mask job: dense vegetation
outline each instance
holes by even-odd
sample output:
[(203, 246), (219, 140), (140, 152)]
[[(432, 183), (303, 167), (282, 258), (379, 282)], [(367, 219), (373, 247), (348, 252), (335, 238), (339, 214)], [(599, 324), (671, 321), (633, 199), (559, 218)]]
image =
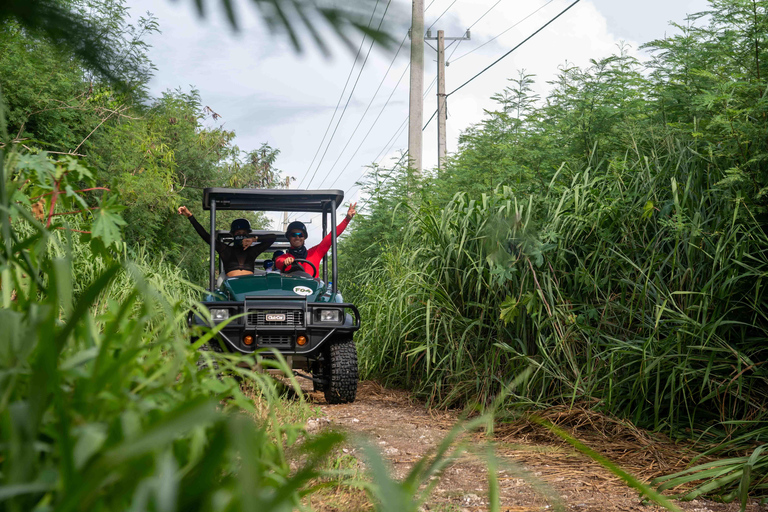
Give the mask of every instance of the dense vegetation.
[[(199, 203), (200, 187), (256, 180), (264, 187), (277, 176), (270, 166), (277, 152), (266, 146), (246, 155), (231, 143), (235, 134), (202, 125), (205, 110), (195, 92), (170, 91), (157, 99), (145, 93), (151, 69), (141, 37), (157, 27), (153, 20), (141, 20), (136, 28), (126, 24), (121, 2), (59, 4), (89, 8), (84, 24), (99, 30), (112, 52), (99, 58), (111, 60), (110, 81), (48, 37), (6, 19), (0, 27), (0, 201), (2, 229), (0, 263), (0, 507), (4, 510), (287, 510), (295, 507), (324, 471), (323, 462), (342, 438), (334, 433), (300, 443), (301, 421), (309, 409), (300, 402), (278, 417), (279, 388), (266, 376), (222, 359), (217, 367), (226, 377), (198, 369), (198, 353), (190, 344), (185, 318), (199, 291), (178, 264), (183, 254), (191, 255), (188, 267), (195, 268), (205, 250), (172, 208), (182, 202)], [(290, 451), (305, 454), (299, 473), (290, 467)], [(241, 389), (241, 380), (254, 383)]]
[[(624, 50), (585, 69), (564, 65), (544, 100), (531, 93), (534, 77), (521, 73), (495, 98), (499, 108), (463, 134), (459, 151), (439, 175), (414, 176), (408, 169), (377, 170), (370, 186), (370, 213), (343, 243), (345, 294), (362, 306), (365, 322), (359, 346), (366, 373), (392, 384), (408, 386), (434, 406), (504, 403), (505, 413), (576, 401), (678, 438), (697, 440), (702, 451), (731, 457), (691, 472), (709, 480), (693, 494), (718, 490), (725, 499), (767, 494), (766, 336), (768, 329), (764, 278), (768, 267), (766, 224), (768, 203), (766, 92), (768, 1), (712, 0), (711, 10), (678, 27), (679, 34), (647, 45), (655, 57), (641, 64)], [(146, 88), (153, 70), (143, 38), (159, 27), (151, 17), (129, 25), (121, 0), (39, 0), (0, 5), (0, 326), (0, 505), (9, 510), (291, 510), (318, 487), (340, 482), (326, 462), (343, 439), (337, 433), (309, 437), (299, 424), (308, 412), (301, 400), (287, 406), (273, 381), (224, 357), (202, 371), (184, 320), (202, 276), (178, 269), (204, 269), (205, 248), (174, 207), (199, 204), (201, 188), (218, 185), (271, 187), (280, 180), (271, 146), (243, 152), (195, 91), (173, 90), (152, 98)], [(385, 510), (415, 510), (446, 461), (450, 437), (433, 459), (420, 462), (403, 482), (391, 482), (380, 460), (368, 451), (375, 482), (352, 482), (369, 490), (376, 507)], [(316, 7), (343, 37), (346, 26), (366, 31), (357, 14)], [(298, 48), (295, 27), (275, 0), (265, 17), (270, 27), (285, 29)], [(293, 2), (302, 23), (310, 23), (303, 10), (320, 4)], [(690, 478), (680, 474), (664, 486)]]
[[(53, 43), (46, 37), (33, 35), (18, 23), (8, 22), (0, 26), (0, 81), (9, 136), (19, 151), (29, 153), (70, 154), (93, 173), (96, 186), (108, 188), (117, 193), (123, 206), (124, 236), (129, 249), (141, 244), (151, 253), (162, 254), (171, 264), (181, 264), (192, 271), (191, 280), (201, 282), (206, 248), (184, 218), (176, 214), (177, 207), (185, 203), (195, 212), (205, 186), (248, 186), (271, 187), (279, 182), (279, 172), (273, 167), (278, 151), (266, 144), (251, 151), (243, 151), (234, 144), (235, 134), (214, 125), (218, 114), (203, 104), (197, 91), (168, 90), (157, 98), (148, 95), (147, 86), (153, 71), (144, 39), (159, 28), (155, 19), (142, 17), (133, 25), (127, 22), (127, 10), (120, 1), (75, 4), (88, 9), (87, 21), (96, 25), (109, 43), (112, 72), (120, 78), (118, 86), (104, 79), (69, 54), (67, 48)], [(263, 217), (252, 217), (254, 225), (264, 225)]]
[[(425, 496), (419, 489), (446, 464), (455, 435), (442, 447), (441, 458), (424, 461), (404, 482), (391, 481), (381, 460), (369, 449), (369, 460), (378, 482), (351, 481), (334, 469), (335, 454), (344, 437), (335, 431), (309, 436), (302, 425), (312, 411), (301, 398), (288, 402), (273, 379), (255, 368), (275, 366), (290, 375), (284, 361), (255, 358), (244, 368), (240, 359), (200, 355), (196, 349), (216, 334), (214, 329), (189, 330), (185, 318), (201, 292), (177, 263), (187, 254), (186, 268), (196, 268), (205, 248), (173, 210), (180, 203), (199, 204), (200, 188), (213, 185), (270, 187), (277, 180), (276, 151), (266, 145), (245, 154), (232, 144), (234, 134), (204, 125), (208, 110), (195, 92), (170, 91), (156, 99), (145, 93), (151, 68), (141, 37), (157, 27), (153, 20), (142, 20), (137, 28), (126, 24), (122, 2), (35, 1), (0, 5), (0, 399), (0, 509), (12, 511), (131, 510), (174, 511), (284, 511), (304, 507), (304, 497), (322, 487), (346, 483), (367, 489), (379, 509), (415, 511)], [(96, 47), (76, 46), (96, 34), (102, 39)], [(336, 14), (337, 29), (355, 18)], [(71, 38), (66, 21), (84, 30)], [(192, 335), (200, 337), (195, 346), (188, 342)]]
[(745, 499), (748, 487), (755, 495), (768, 496), (768, 455), (763, 451), (768, 434), (768, 296), (765, 291), (768, 274), (768, 136), (768, 2), (755, 0), (712, 0), (708, 11), (691, 17), (673, 36), (645, 45), (652, 58), (641, 63), (622, 46), (614, 55), (581, 68), (564, 63), (543, 100), (533, 93), (534, 77), (521, 72), (495, 98), (498, 108), (462, 134), (459, 150), (441, 172), (417, 176), (405, 169), (375, 170), (368, 213), (341, 247), (349, 254), (365, 254), (366, 262), (345, 260), (346, 281), (358, 284), (347, 297), (363, 305), (364, 327), (359, 343), (365, 375), (412, 389), (438, 407), (490, 402), (507, 390), (506, 411), (578, 402), (679, 439), (696, 439), (700, 450), (733, 458), (701, 469), (707, 482), (695, 492), (718, 490), (725, 499)]

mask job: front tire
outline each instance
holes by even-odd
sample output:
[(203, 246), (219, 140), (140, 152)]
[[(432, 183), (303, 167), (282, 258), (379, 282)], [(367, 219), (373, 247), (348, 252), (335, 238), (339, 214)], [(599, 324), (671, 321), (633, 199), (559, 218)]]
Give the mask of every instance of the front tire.
[(348, 339), (333, 343), (328, 347), (323, 375), (327, 380), (324, 387), (325, 399), (330, 404), (353, 403), (356, 397), (357, 386), (359, 377), (357, 355), (354, 340)]

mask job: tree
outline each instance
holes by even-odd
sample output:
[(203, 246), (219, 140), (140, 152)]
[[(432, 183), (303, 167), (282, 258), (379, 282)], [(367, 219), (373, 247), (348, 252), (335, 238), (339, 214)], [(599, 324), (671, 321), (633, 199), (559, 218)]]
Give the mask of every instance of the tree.
[[(765, 93), (768, 75), (768, 3), (764, 0), (712, 0), (710, 9), (689, 17), (689, 26), (676, 25), (682, 33), (666, 39), (649, 42), (646, 46), (654, 52), (654, 58), (650, 65), (653, 72), (653, 95), (658, 113), (666, 124), (696, 139), (699, 152), (711, 155), (719, 165), (731, 168), (728, 184), (742, 188), (745, 194), (763, 206), (768, 206), (768, 172), (765, 163), (768, 152), (768, 141), (764, 135), (768, 126), (768, 100)], [(695, 25), (696, 21), (705, 21), (706, 25)]]

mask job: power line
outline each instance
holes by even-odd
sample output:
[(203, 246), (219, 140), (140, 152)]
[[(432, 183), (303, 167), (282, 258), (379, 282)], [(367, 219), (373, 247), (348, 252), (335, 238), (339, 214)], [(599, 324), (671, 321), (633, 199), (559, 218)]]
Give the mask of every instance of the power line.
[[(382, 149), (373, 160), (376, 161), (381, 157), (387, 154), (391, 148), (394, 144), (394, 141), (397, 137), (402, 131), (403, 127), (408, 123), (409, 116), (406, 117), (399, 127), (395, 131), (392, 137), (387, 141)], [(425, 97), (437, 81), (435, 77), (430, 85), (427, 90), (424, 94), (424, 98)]]
[[(372, 40), (364, 60), (346, 102), (341, 114), (338, 119), (330, 138), (313, 174), (309, 181), (307, 182), (306, 187), (309, 188), (326, 155), (346, 110), (350, 102), (369, 57), (376, 40)], [(388, 0), (385, 10), (380, 20), (377, 30), (380, 30), (392, 0)]]
[[(409, 63), (404, 70), (386, 101), (376, 118), (361, 142), (345, 166), (340, 172), (334, 180), (329, 186), (329, 188), (333, 186), (338, 180), (350, 164), (355, 155), (358, 153), (366, 139), (368, 137), (386, 108), (388, 106), (389, 102), (396, 91), (400, 83), (410, 67)], [(368, 106), (369, 108), (379, 90), (390, 70), (396, 59), (398, 54), (404, 43), (408, 35), (407, 32), (391, 63), (387, 71), (381, 81), (374, 96)], [(326, 176), (321, 183), (321, 186), (330, 173), (330, 171), (326, 175)], [(363, 117), (366, 116), (364, 112)], [(351, 137), (348, 142), (351, 141)], [(333, 165), (335, 166), (336, 161)], [(368, 108), (366, 108), (367, 113)], [(357, 130), (356, 126), (355, 132)], [(344, 149), (346, 149), (346, 144)], [(359, 127), (360, 122), (358, 126)]]
[[(398, 161), (392, 167), (392, 171), (400, 165), (403, 161), (407, 155), (405, 152)], [(361, 209), (367, 205), (370, 201), (372, 196), (369, 195), (369, 197), (365, 199), (359, 207)], [(379, 185), (380, 188), (385, 184), (390, 177), (391, 173), (385, 177)], [(345, 195), (355, 187), (354, 184), (349, 190), (345, 192)]]
[[(393, 138), (395, 141), (398, 135), (402, 132), (402, 128), (408, 120), (408, 116), (406, 118), (397, 130), (396, 129), (395, 135), (388, 140), (384, 147), (386, 151), (382, 150), (374, 159), (374, 163), (384, 152), (384, 155), (388, 154), (394, 144)], [(499, 0), (492, 6), (471, 25), (467, 30), (469, 30), (479, 22), (484, 17), (495, 7), (502, 1)], [(450, 62), (452, 57), (455, 53), (460, 45), (465, 39), (458, 39), (456, 46), (451, 53), (447, 60)], [(423, 96), (426, 97), (434, 86), (436, 82), (436, 77), (428, 87)], [(436, 114), (437, 110), (435, 111), (425, 125), (422, 130), (424, 131)], [(361, 179), (365, 177), (368, 173), (367, 169), (360, 178)], [(350, 162), (348, 162), (347, 167), (346, 165), (344, 169), (345, 171)], [(338, 180), (338, 176), (337, 179), (332, 183), (334, 183)], [(354, 188), (354, 184), (350, 189)], [(408, 67), (406, 67), (407, 72)], [(356, 150), (355, 154), (358, 152)], [(340, 173), (339, 177), (342, 175)]]
[[(408, 115), (393, 136), (379, 153), (374, 160), (374, 161), (380, 158), (378, 157), (381, 156), (383, 151), (385, 156), (388, 151), (388, 149), (385, 153), (384, 150), (387, 149), (387, 145), (388, 147), (390, 141), (392, 141), (392, 145), (389, 146), (389, 150), (393, 146), (399, 135), (402, 134), (403, 128), (408, 125), (407, 124), (409, 117)], [(395, 91), (396, 91), (397, 87), (405, 74), (408, 70), (410, 66), (410, 63), (405, 69), (398, 82), (395, 86), (395, 87), (382, 108), (382, 109), (371, 127), (366, 135), (363, 140), (363, 142), (365, 141), (368, 135), (374, 126), (386, 107)], [(365, 38), (362, 39), (360, 47), (358, 50), (358, 53), (353, 64), (353, 66), (347, 79), (347, 83), (346, 83), (336, 107), (337, 110), (340, 103), (342, 97), (343, 98), (344, 91), (346, 90), (346, 86), (349, 80), (349, 77), (351, 77), (352, 70), (354, 70), (354, 65), (357, 61), (357, 56), (359, 56), (360, 51), (364, 42)], [(316, 157), (319, 152), (319, 150), (322, 146), (323, 142), (325, 139), (325, 134), (318, 149), (308, 170), (309, 171)], [(430, 85), (424, 95), (425, 98), (429, 91), (434, 86), (436, 79), (435, 79)], [(375, 13), (379, 0), (377, 0), (377, 3), (372, 14), (371, 20), (369, 20), (369, 24), (368, 25), (369, 27)], [(354, 157), (355, 155), (362, 145), (362, 141), (361, 144), (357, 149), (350, 159), (351, 160), (347, 163), (347, 167), (351, 161)], [(326, 136), (328, 131), (328, 130), (333, 121), (333, 117), (335, 117), (335, 114), (336, 110), (335, 110), (327, 129), (326, 130)], [(427, 7), (426, 7), (424, 12), (428, 11), (430, 7), (434, 4), (435, 0), (432, 0)], [(345, 167), (336, 179), (330, 186), (333, 186), (338, 179), (346, 168), (346, 165)], [(395, 166), (399, 165), (402, 161), (405, 155), (404, 155), (400, 159), (395, 165)], [(353, 185), (351, 188), (346, 191), (347, 195), (356, 185)], [(445, 14), (445, 10), (438, 18), (438, 20)], [(362, 179), (368, 172), (367, 170), (360, 179)], [(314, 179), (314, 174), (311, 180), (310, 178), (310, 182), (307, 184), (311, 183), (312, 179)], [(354, 86), (353, 89), (351, 93), (350, 94), (350, 99), (351, 97), (352, 92), (354, 92)], [(455, 1), (450, 5), (452, 6), (457, 0), (453, 0)], [(387, 8), (389, 7), (389, 3), (388, 2)], [(342, 111), (342, 117), (344, 112), (345, 111)], [(382, 16), (382, 22), (384, 17), (384, 16)], [(398, 52), (401, 51), (399, 47)], [(363, 66), (366, 65), (364, 61)], [(350, 103), (348, 99), (347, 104)], [(326, 153), (328, 148), (326, 146)], [(318, 165), (318, 170), (319, 168), (320, 162)], [(362, 206), (361, 207), (365, 205), (365, 201)], [(370, 54), (370, 48), (368, 53)], [(384, 14), (385, 15), (386, 15), (386, 10)], [(355, 84), (356, 85), (357, 83), (357, 79)], [(340, 116), (339, 121), (339, 123), (341, 118)], [(402, 46), (403, 42), (402, 44), (401, 42), (401, 48)], [(366, 57), (366, 62), (367, 60), (367, 55)], [(359, 78), (360, 74), (359, 76), (358, 74), (358, 80)], [(338, 126), (338, 121), (337, 123), (337, 128)], [(317, 168), (315, 172), (316, 173), (317, 172)], [(324, 178), (323, 182), (326, 179)], [(386, 179), (383, 181), (386, 182)], [(394, 63), (394, 59), (393, 57), (393, 61)], [(382, 78), (382, 82), (383, 84), (383, 80)], [(346, 110), (346, 106), (345, 104), (345, 108)], [(334, 132), (335, 134), (335, 130), (334, 128)], [(329, 144), (330, 146), (330, 142), (329, 140)], [(305, 173), (305, 177), (306, 179), (306, 175)], [(381, 22), (380, 25), (378, 26), (381, 26)], [(396, 53), (395, 58), (397, 55)], [(333, 134), (332, 137), (330, 138), (333, 138)], [(406, 36), (407, 38), (407, 33)], [(362, 68), (361, 71), (362, 73)], [(385, 76), (386, 78), (386, 73)], [(375, 98), (375, 93), (374, 96)], [(342, 152), (343, 154), (343, 149)], [(322, 158), (321, 161), (322, 163)]]
[(436, 83), (437, 79), (437, 77), (435, 77), (432, 81), (423, 95), (426, 99), (426, 97), (429, 93)]
[(387, 141), (382, 149), (373, 160), (375, 162), (381, 158), (383, 158), (388, 152), (388, 148), (393, 142), (401, 132), (402, 130), (407, 124), (409, 120), (409, 116), (406, 117), (399, 127), (395, 130), (394, 134)]
[(550, 0), (538, 8), (496, 36), (480, 45), (465, 53), (456, 58), (453, 62), (455, 62), (468, 55), (478, 50), (484, 46), (492, 42), (522, 23), (528, 19), (553, 2), (555, 0)]
[[(381, 156), (381, 159), (376, 163), (377, 167), (381, 165), (383, 161), (392, 149), (401, 135), (403, 134), (407, 125), (408, 117), (400, 127), (391, 140), (392, 142), (386, 150)], [(369, 171), (369, 167), (360, 178), (361, 180)]]
[[(318, 188), (322, 186), (322, 184), (330, 175), (354, 137), (357, 131), (378, 94), (394, 64), (407, 38), (408, 34), (406, 33), (400, 45), (389, 66), (361, 117), (345, 145), (319, 185)], [(402, 79), (402, 75), (393, 91), (393, 94)], [(389, 98), (383, 107), (385, 108), (389, 102)], [(375, 125), (378, 116), (374, 122)], [(380, 118), (381, 113), (379, 115)]]
[[(339, 126), (345, 112), (351, 100), (355, 90), (375, 43), (375, 40), (372, 40), (367, 52), (367, 53), (351, 91), (341, 115), (338, 120), (333, 132), (329, 140), (325, 150), (312, 176), (306, 186), (309, 188), (330, 147), (332, 141)], [(388, 0), (387, 4), (378, 25), (377, 30), (380, 30), (387, 13), (392, 0)]]
[(430, 123), (437, 113), (437, 110), (435, 110), (432, 115), (426, 123), (422, 129), (422, 131), (424, 131)]
[[(392, 149), (400, 135), (402, 134), (407, 126), (409, 115), (404, 120), (376, 157), (373, 160), (376, 165), (381, 165), (380, 156), (383, 161), (383, 159)], [(424, 95), (425, 97), (436, 83), (436, 77), (430, 85)], [(401, 164), (407, 153), (405, 153), (395, 164), (393, 168)], [(358, 180), (358, 182), (364, 178), (369, 173), (371, 168), (369, 167)], [(358, 185), (353, 184), (345, 193), (346, 194)], [(386, 182), (386, 178), (382, 183), (382, 185)], [(365, 205), (365, 201), (361, 207)]]
[[(374, 165), (381, 165), (381, 162), (376, 162), (381, 155), (382, 160), (386, 156), (394, 145), (397, 140), (407, 126), (408, 118), (407, 116), (406, 118), (390, 139), (376, 158), (374, 158)], [(372, 167), (369, 167), (357, 181), (356, 183), (363, 179), (370, 171)], [(346, 194), (356, 186), (354, 183), (345, 193)], [(402, 162), (404, 156), (401, 156), (400, 160), (394, 165), (397, 165)]]
[(428, 32), (440, 19), (441, 19), (443, 15), (447, 13), (447, 11), (459, 0), (453, 0), (453, 1), (443, 12), (427, 29)]
[[(467, 30), (467, 32), (474, 26), (497, 5), (502, 1), (499, 0), (492, 6), (471, 25)], [(446, 64), (452, 63), (452, 57), (455, 53), (460, 45), (465, 39), (458, 39), (457, 43), (455, 47), (449, 56), (446, 60)], [(422, 129), (424, 131), (438, 112), (437, 108)], [(427, 94), (435, 82), (434, 80), (428, 89)]]
[(454, 55), (460, 45), (465, 39), (459, 39), (457, 42), (456, 46), (449, 56), (446, 60), (447, 63), (450, 63), (451, 61), (452, 56)]
[[(325, 141), (325, 137), (326, 137), (334, 118), (337, 111), (340, 103), (344, 96), (345, 91), (354, 70), (354, 68), (359, 56), (363, 45), (365, 40), (365, 36), (361, 41), (360, 46), (358, 49), (356, 56), (351, 69), (344, 87), (340, 96), (333, 114), (331, 120), (330, 120), (325, 132), (320, 144), (304, 176), (300, 182), (297, 188), (300, 188), (302, 184), (311, 170), (312, 165), (313, 165), (316, 158)], [(370, 28), (371, 23), (374, 17), (378, 5), (380, 0), (377, 0), (377, 2), (372, 13), (371, 19), (369, 20), (368, 27)], [(426, 8), (424, 12), (428, 11), (432, 5), (437, 0), (432, 0)], [(379, 29), (383, 20), (384, 16), (383, 15), (379, 27)], [(388, 2), (387, 8), (390, 6)], [(386, 9), (384, 14), (386, 16)], [(342, 118), (344, 113), (342, 112)], [(337, 124), (338, 127), (338, 121)], [(319, 169), (319, 163), (318, 166)], [(407, 33), (406, 36), (407, 38)], [(402, 42), (401, 45), (402, 47)], [(398, 51), (399, 53), (399, 48)], [(370, 49), (369, 52), (370, 54)], [(362, 73), (362, 68), (361, 71)], [(359, 75), (358, 78), (359, 80)], [(353, 90), (354, 92), (354, 87)], [(348, 104), (349, 100), (347, 103)], [(346, 109), (346, 104), (345, 107)], [(340, 121), (341, 117), (339, 120)], [(330, 145), (330, 140), (329, 143)], [(327, 148), (326, 151), (327, 153)]]
[(406, 119), (406, 124), (400, 128), (399, 132), (397, 132), (395, 137), (393, 141), (382, 156), (380, 162), (379, 160), (379, 165), (381, 165), (381, 163), (392, 150), (397, 142), (397, 141), (401, 135), (405, 132), (405, 129), (407, 125), (407, 121)]
[[(321, 149), (332, 124), (345, 93), (351, 77), (353, 73), (361, 51), (365, 41), (366, 35), (362, 39), (356, 55), (340, 96), (338, 100), (331, 119), (329, 121), (324, 134), (313, 158), (304, 176), (300, 182), (297, 188), (300, 188), (310, 171)], [(380, 0), (377, 1), (368, 24), (369, 29), (373, 19)]]
[[(399, 137), (403, 132), (409, 120), (409, 115), (404, 120), (396, 130), (392, 137), (387, 142), (382, 149), (373, 160), (374, 164), (381, 165), (381, 161), (377, 162), (381, 157), (383, 159), (391, 150)], [(435, 77), (432, 81), (423, 95), (423, 98), (427, 96), (436, 83), (438, 77)], [(350, 160), (345, 167), (330, 186), (332, 186), (338, 179), (351, 162), (352, 158)], [(409, 64), (405, 69), (398, 82), (400, 82), (411, 65)], [(396, 85), (386, 103), (388, 103), (398, 86)], [(358, 180), (362, 179), (368, 174), (369, 170), (368, 168)], [(363, 140), (365, 140), (373, 127), (373, 125)], [(353, 155), (354, 156), (361, 147), (360, 145)], [(378, 119), (383, 111), (383, 107), (377, 118)], [(353, 185), (347, 192), (355, 187)]]
[(516, 50), (533, 37), (578, 3), (580, 2), (580, 0), (576, 0), (563, 10), (541, 27), (513, 48), (471, 78), (445, 96), (449, 96), (461, 89), (499, 62)]
[[(565, 13), (578, 3), (581, 0), (575, 0), (575, 1), (537, 30), (505, 54), (478, 73), (448, 94), (445, 96), (449, 96), (456, 92), (468, 84), (489, 69), (502, 60), (521, 46)], [(550, 3), (555, 0), (550, 0), (549, 2), (524, 18), (522, 20), (505, 31), (506, 32), (518, 24), (521, 23), (534, 14)], [(476, 21), (472, 26), (474, 26), (481, 19), (491, 11), (499, 2), (497, 2)], [(436, 110), (424, 126), (423, 131), (427, 127), (438, 111)], [(466, 54), (462, 55), (462, 57), (470, 53), (487, 44), (493, 40), (492, 40), (485, 43), (479, 47), (471, 51)], [(360, 207), (361, 208), (365, 206), (370, 200), (366, 200)], [(399, 162), (395, 164), (395, 168), (403, 160), (402, 156)], [(381, 185), (386, 184), (386, 177), (385, 179)], [(399, 133), (399, 129), (396, 133), (396, 137)], [(498, 35), (495, 39), (504, 33)], [(361, 179), (365, 176), (366, 172), (361, 178)], [(355, 187), (354, 186), (350, 188), (350, 190)]]
[[(581, 0), (575, 0), (575, 1), (519, 44), (484, 69), (447, 95), (448, 96), (456, 92), (510, 54), (550, 24), (580, 1)], [(456, 60), (473, 52), (494, 40), (532, 16), (555, 0), (551, 0), (497, 36), (458, 58)], [(501, 0), (499, 0), (493, 5), (471, 25), (467, 30), (470, 30), (475, 25), (493, 9), (499, 4)], [(436, 109), (430, 118), (425, 124), (422, 131), (426, 129), (437, 113)], [(450, 62), (452, 56), (458, 48), (458, 44), (447, 60)], [(431, 84), (427, 92), (432, 88)], [(366, 200), (361, 207), (367, 203)], [(361, 178), (365, 176), (366, 172)], [(386, 178), (385, 180), (382, 184), (386, 182)]]
[(332, 187), (344, 173), (349, 166), (356, 155), (362, 147), (363, 144), (370, 134), (389, 103), (397, 88), (404, 77), (410, 66), (408, 65), (405, 69), (384, 105), (368, 131), (347, 163), (334, 180), (328, 187)]
[[(391, 68), (405, 41), (405, 37), (399, 47), (389, 67), (372, 98), (364, 113), (354, 130), (341, 152), (334, 163), (331, 168), (321, 182), (321, 186), (329, 176), (333, 169), (336, 165), (351, 141), (360, 125), (367, 112), (372, 104), (389, 72)], [(350, 159), (342, 170), (330, 186), (336, 183), (346, 169), (347, 169), (355, 155), (358, 153), (362, 146), (362, 145), (367, 138), (371, 132), (376, 123), (383, 113), (384, 110), (388, 104), (402, 79), (405, 73), (409, 69), (410, 63), (406, 68), (403, 74), (399, 79), (395, 87), (382, 108), (371, 126), (358, 147), (355, 151)], [(457, 0), (453, 0), (455, 1), (438, 17), (438, 20), (449, 10), (452, 5), (456, 3)], [(429, 91), (434, 85), (435, 81), (434, 79), (425, 93), (424, 92), (424, 97), (426, 97)], [(319, 167), (322, 162), (322, 157), (321, 161), (315, 171), (307, 186), (311, 183)], [(432, 5), (436, 0), (432, 0), (426, 8), (425, 12), (429, 10)], [(398, 134), (403, 130), (399, 129), (397, 133), (396, 131), (395, 138), (396, 138)], [(408, 117), (406, 117), (405, 123), (407, 123)], [(368, 52), (370, 54), (370, 47)], [(405, 35), (406, 39), (408, 34)], [(389, 5), (388, 3), (387, 7), (388, 9)], [(384, 14), (386, 16), (386, 10)], [(331, 137), (333, 139), (333, 133)], [(325, 151), (327, 152), (328, 147)], [(379, 155), (381, 155), (380, 151)], [(383, 22), (383, 16), (382, 19)], [(367, 55), (366, 58), (367, 61)], [(338, 121), (337, 124), (338, 127)], [(330, 140), (329, 143), (330, 146)], [(311, 163), (310, 166), (311, 169)], [(370, 20), (369, 23), (370, 25)], [(381, 27), (381, 22), (380, 25)], [(354, 92), (354, 87), (353, 90)], [(339, 120), (340, 121), (341, 117)], [(334, 132), (335, 134), (335, 129)], [(322, 146), (322, 141), (321, 144)], [(386, 144), (385, 147), (386, 149)], [(378, 154), (377, 156), (378, 159)], [(305, 177), (306, 179), (306, 174)]]
[(492, 6), (471, 25), (469, 26), (467, 30), (471, 30), (472, 26), (473, 27), (481, 20), (492, 10), (503, 0), (499, 0)]

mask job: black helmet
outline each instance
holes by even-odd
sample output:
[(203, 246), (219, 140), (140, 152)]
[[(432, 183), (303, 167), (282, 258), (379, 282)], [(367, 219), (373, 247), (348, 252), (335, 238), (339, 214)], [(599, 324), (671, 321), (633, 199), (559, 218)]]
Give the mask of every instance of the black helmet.
[(297, 230), (301, 230), (303, 233), (306, 240), (307, 236), (307, 230), (305, 224), (299, 221), (292, 221), (288, 226), (285, 234), (286, 238), (290, 238), (288, 234)]
[(245, 230), (250, 233), (251, 227), (249, 221), (242, 218), (233, 220), (231, 224), (230, 233), (234, 234), (233, 233), (239, 230)]

